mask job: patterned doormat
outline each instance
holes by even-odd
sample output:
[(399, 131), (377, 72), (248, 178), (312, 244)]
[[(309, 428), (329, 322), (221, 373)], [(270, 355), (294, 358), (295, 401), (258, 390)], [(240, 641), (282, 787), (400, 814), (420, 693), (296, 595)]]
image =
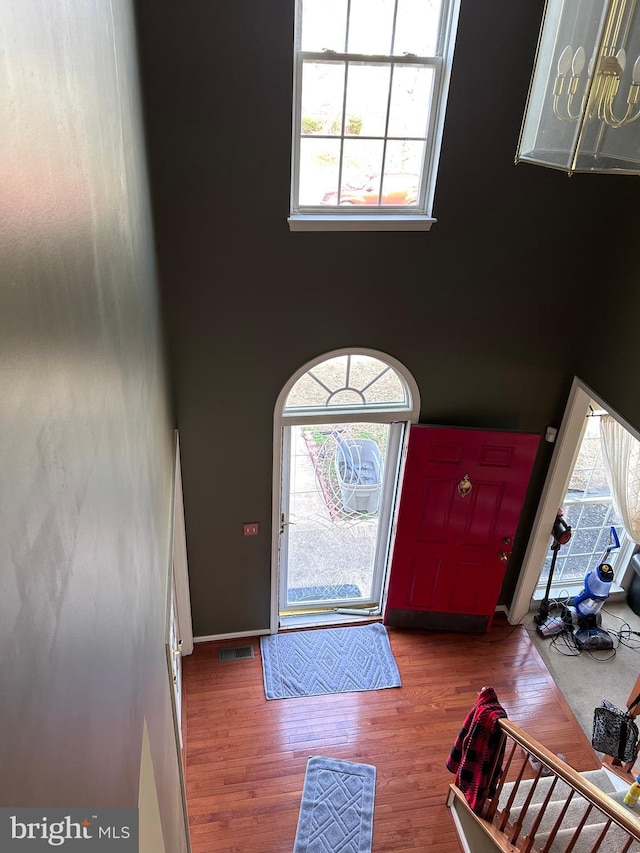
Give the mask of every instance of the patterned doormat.
[(392, 653), (386, 628), (379, 622), (366, 625), (291, 632), (261, 637), (260, 642), (265, 693), (267, 699), (293, 698), (335, 693), (374, 690), (401, 686), (400, 675)]
[(294, 849), (294, 853), (370, 853), (372, 840), (376, 769), (371, 765), (338, 760), (319, 756), (313, 756), (308, 759)]
[(290, 603), (308, 601), (318, 601), (348, 599), (362, 599), (363, 595), (359, 587), (353, 584), (338, 584), (334, 585), (313, 586), (292, 588), (287, 591), (287, 602)]

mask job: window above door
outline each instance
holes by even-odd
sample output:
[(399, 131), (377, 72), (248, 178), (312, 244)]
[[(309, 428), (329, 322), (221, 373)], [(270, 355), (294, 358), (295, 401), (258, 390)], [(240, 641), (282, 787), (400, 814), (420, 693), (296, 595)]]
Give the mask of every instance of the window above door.
[(328, 358), (311, 362), (299, 371), (286, 397), (282, 411), (282, 417), (287, 420), (295, 419), (298, 423), (320, 415), (337, 420), (342, 417), (361, 418), (363, 410), (382, 422), (392, 422), (398, 413), (406, 412), (409, 420), (416, 420), (419, 409), (419, 392), (413, 380), (395, 359), (371, 350), (353, 350), (347, 349), (335, 352)]
[(291, 208), (289, 222), (291, 230), (429, 230), (434, 220), (431, 214), (459, 5), (459, 0), (296, 0)]

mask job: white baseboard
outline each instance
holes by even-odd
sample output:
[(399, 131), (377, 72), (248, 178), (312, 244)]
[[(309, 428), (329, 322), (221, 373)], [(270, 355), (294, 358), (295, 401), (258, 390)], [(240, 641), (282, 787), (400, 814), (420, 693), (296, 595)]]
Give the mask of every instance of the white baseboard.
[(242, 638), (266, 635), (271, 633), (269, 629), (260, 630), (243, 632), (234, 632), (225, 634), (211, 635), (193, 638), (194, 643), (210, 642), (215, 641), (231, 639)]

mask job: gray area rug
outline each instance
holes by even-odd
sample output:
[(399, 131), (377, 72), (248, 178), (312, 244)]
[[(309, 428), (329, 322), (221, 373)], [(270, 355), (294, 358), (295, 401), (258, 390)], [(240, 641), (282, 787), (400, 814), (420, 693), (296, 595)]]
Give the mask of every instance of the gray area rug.
[(308, 760), (294, 848), (294, 853), (371, 853), (376, 771), (374, 766), (312, 755)]
[(291, 632), (261, 637), (260, 642), (266, 699), (292, 698), (337, 693), (382, 689), (401, 686), (400, 675), (392, 653), (386, 628), (380, 622), (367, 625)]

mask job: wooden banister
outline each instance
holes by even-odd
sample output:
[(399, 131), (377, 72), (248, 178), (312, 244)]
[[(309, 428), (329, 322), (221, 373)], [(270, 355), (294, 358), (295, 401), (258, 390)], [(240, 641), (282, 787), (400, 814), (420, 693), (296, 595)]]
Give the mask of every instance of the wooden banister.
[(634, 816), (622, 805), (617, 803), (542, 745), (528, 736), (526, 732), (507, 719), (503, 719), (498, 722), (505, 733), (524, 748), (529, 753), (549, 767), (552, 772), (588, 801), (596, 807), (637, 840), (640, 840), (640, 821)]
[[(627, 708), (629, 709), (631, 705), (636, 698), (640, 693), (640, 674), (636, 681), (629, 697), (627, 701)], [(634, 709), (629, 711), (630, 715), (635, 718), (640, 714), (640, 702)]]
[[(572, 830), (570, 838), (563, 841), (565, 853), (586, 850), (583, 840), (586, 827), (598, 827), (598, 839), (589, 838), (588, 849), (593, 853), (601, 848), (610, 830), (621, 833), (620, 844), (621, 853), (631, 850), (633, 844), (640, 842), (640, 820), (633, 812), (603, 791), (508, 719), (498, 720), (503, 741), (500, 748), (503, 762), (498, 783), (478, 815), (473, 812), (459, 788), (451, 784), (447, 804), (450, 808), (461, 839), (468, 837), (459, 831), (466, 821), (470, 832), (478, 840), (478, 830), (485, 841), (477, 850), (485, 850), (487, 841), (491, 842), (493, 851), (504, 853), (549, 853), (556, 843), (560, 831)], [(541, 790), (542, 799), (535, 799), (535, 792), (543, 775), (552, 777), (548, 786)], [(540, 827), (544, 827), (542, 846), (536, 843)], [(575, 822), (565, 827), (565, 819), (569, 813)], [(538, 765), (534, 777), (530, 773), (530, 764)], [(548, 813), (546, 809), (552, 805), (560, 807)], [(565, 785), (556, 786), (559, 779)], [(466, 849), (477, 849), (467, 844)]]

